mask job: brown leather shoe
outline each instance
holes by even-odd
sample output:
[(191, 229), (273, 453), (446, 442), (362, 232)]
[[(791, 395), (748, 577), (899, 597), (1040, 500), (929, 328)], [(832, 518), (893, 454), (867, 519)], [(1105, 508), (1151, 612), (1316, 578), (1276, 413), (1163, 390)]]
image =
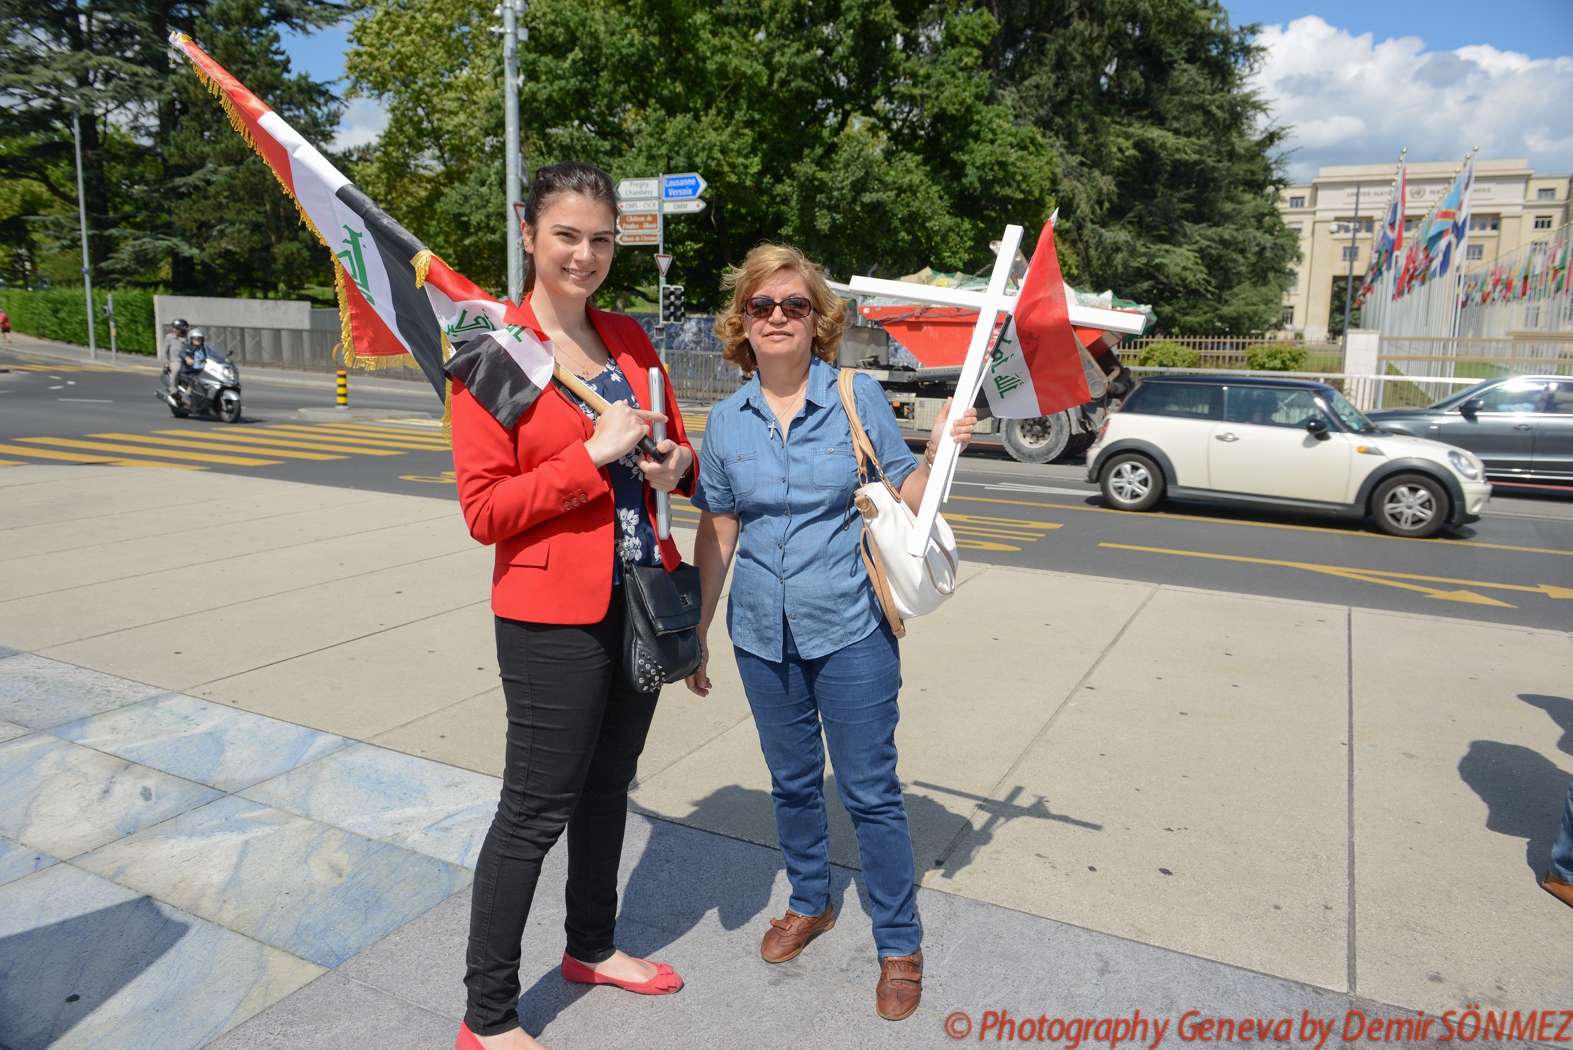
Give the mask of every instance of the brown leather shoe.
[(804, 916), (789, 910), (783, 918), (770, 920), (770, 929), (766, 931), (761, 944), (760, 955), (766, 961), (772, 963), (782, 963), (797, 957), (809, 941), (833, 928), (835, 924), (834, 905), (827, 905), (826, 911), (817, 917)]
[(885, 1019), (895, 1021), (905, 1019), (917, 1009), (921, 1001), (922, 952), (920, 950), (910, 955), (897, 957), (886, 957), (881, 960), (881, 974), (876, 990), (876, 1006), (878, 1014)]
[(1573, 884), (1564, 882), (1548, 871), (1540, 886), (1568, 906), (1573, 907)]

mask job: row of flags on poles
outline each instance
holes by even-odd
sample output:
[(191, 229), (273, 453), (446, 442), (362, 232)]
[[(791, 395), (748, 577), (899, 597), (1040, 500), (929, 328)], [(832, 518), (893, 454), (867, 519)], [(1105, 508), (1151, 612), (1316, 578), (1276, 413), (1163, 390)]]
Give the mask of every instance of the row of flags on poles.
[(1456, 269), (1461, 270), (1465, 261), (1471, 213), (1471, 194), (1474, 178), (1474, 156), (1472, 152), (1442, 195), (1406, 238), (1404, 208), (1407, 197), (1406, 161), (1400, 162), (1388, 202), (1384, 209), (1383, 224), (1374, 244), (1359, 295), (1362, 303), (1387, 274), (1391, 274), (1391, 298), (1396, 301), (1433, 281), (1445, 278)]
[[(529, 384), (526, 404), (552, 381), (554, 358), (550, 340), (533, 325), (533, 316), (517, 304), (493, 297), (450, 267), (358, 189), (300, 134), (183, 33), (171, 33), (170, 45), (188, 58), (202, 82), (219, 99), (234, 127), (265, 161), (298, 206), (302, 219), (334, 255), (344, 363), (372, 367), (415, 363), (446, 402), (449, 386), (444, 369), (457, 350), (480, 338), (491, 339), (518, 364)], [(1046, 224), (1019, 294), (1009, 336), (995, 351), (996, 366), (1011, 358), (1009, 406), (996, 405), (996, 415), (1026, 418), (1049, 415), (1091, 399), (1055, 251), (1052, 224)]]
[(1546, 242), (1536, 242), (1496, 260), (1490, 268), (1465, 275), (1460, 292), (1460, 306), (1479, 306), (1543, 301), (1558, 296), (1567, 296), (1573, 288), (1573, 229), (1564, 225)]

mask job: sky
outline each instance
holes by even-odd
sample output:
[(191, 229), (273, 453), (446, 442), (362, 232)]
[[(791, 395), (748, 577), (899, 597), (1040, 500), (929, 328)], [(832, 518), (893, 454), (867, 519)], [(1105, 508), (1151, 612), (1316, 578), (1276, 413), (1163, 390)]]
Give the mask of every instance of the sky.
[[(1268, 52), (1254, 83), (1269, 103), (1275, 123), (1293, 126), (1286, 165), (1294, 181), (1309, 180), (1322, 165), (1394, 162), (1404, 146), (1412, 160), (1460, 160), (1475, 145), (1488, 157), (1524, 157), (1540, 172), (1573, 173), (1573, 0), (1224, 0), (1236, 24), (1259, 23), (1258, 41)], [(307, 36), (287, 35), (285, 45), (294, 69), (328, 81), (341, 78), (347, 40), (344, 25)], [(386, 124), (385, 114), (373, 100), (351, 100), (333, 145), (340, 148), (372, 142)]]

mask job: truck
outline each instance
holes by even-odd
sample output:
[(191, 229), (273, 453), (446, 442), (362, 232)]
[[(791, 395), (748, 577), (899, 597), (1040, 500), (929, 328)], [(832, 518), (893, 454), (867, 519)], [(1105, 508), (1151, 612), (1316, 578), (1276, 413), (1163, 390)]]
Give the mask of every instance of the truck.
[[(844, 284), (832, 283), (835, 292), (853, 301), (856, 318), (844, 332), (837, 365), (865, 371), (884, 387), (898, 422), (909, 441), (926, 440), (945, 401), (955, 393), (965, 352), (978, 315), (976, 310), (953, 306), (928, 305), (863, 294)], [(999, 420), (993, 417), (986, 398), (980, 391), (975, 402), (981, 422), (974, 433), (974, 446), (995, 445), (1021, 463), (1043, 463), (1075, 457), (1091, 445), (1105, 418), (1135, 386), (1130, 370), (1121, 363), (1114, 349), (1124, 337), (1112, 331), (1074, 327), (1091, 398), (1084, 404), (1044, 418)], [(1094, 294), (1066, 287), (1080, 305), (1139, 313), (1150, 324), (1154, 316), (1152, 308), (1112, 297), (1112, 293)], [(938, 273), (926, 269), (902, 281), (965, 289), (980, 288), (986, 283), (970, 275)]]

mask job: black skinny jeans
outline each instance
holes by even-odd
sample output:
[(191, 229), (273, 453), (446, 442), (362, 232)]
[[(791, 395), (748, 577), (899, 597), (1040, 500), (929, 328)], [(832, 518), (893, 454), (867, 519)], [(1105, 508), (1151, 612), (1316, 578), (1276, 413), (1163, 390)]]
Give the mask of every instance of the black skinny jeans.
[(521, 941), (544, 858), (567, 826), (566, 951), (586, 964), (601, 962), (613, 954), (618, 899), (617, 879), (626, 821), (628, 793), (653, 715), (658, 693), (642, 694), (630, 688), (623, 673), (621, 651), (625, 613), (621, 588), (615, 588), (607, 617), (592, 625), (541, 624), (496, 618), (496, 640), (508, 718), (506, 760), (499, 806), (480, 853), (472, 893), (472, 912), (465, 981), (468, 989), (467, 1027), (479, 1035), (494, 1035), (517, 1027)]

